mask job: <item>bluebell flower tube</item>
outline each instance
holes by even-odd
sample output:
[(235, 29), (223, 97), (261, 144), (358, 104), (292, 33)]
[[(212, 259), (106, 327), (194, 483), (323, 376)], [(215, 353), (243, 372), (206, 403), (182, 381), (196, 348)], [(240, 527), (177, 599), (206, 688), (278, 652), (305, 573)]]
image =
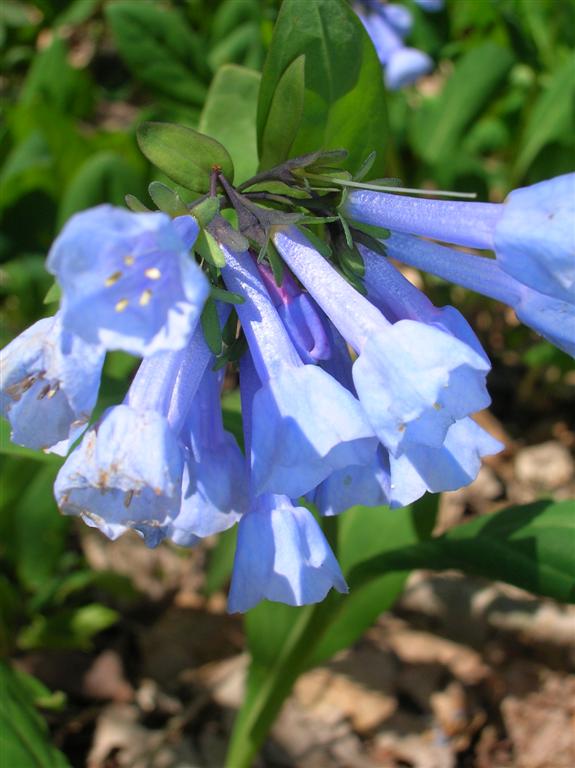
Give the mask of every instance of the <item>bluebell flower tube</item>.
[(400, 454), (409, 442), (440, 447), (451, 424), (486, 406), (490, 401), (485, 385), (485, 377), (489, 366), (484, 357), (460, 340), (424, 323), (410, 320), (401, 320), (391, 325), (375, 307), (340, 276), (295, 228), (277, 229), (273, 236), (274, 243), (285, 261), (322, 308), (339, 331), (359, 355), (353, 366), (353, 379), (362, 406), (382, 443), (394, 454)]
[(228, 289), (244, 296), (246, 301), (236, 307), (262, 385), (256, 394), (253, 410), (253, 435), (251, 451), (252, 488), (255, 495), (267, 492), (282, 493), (294, 499), (315, 487), (334, 470), (353, 464), (367, 464), (376, 450), (377, 440), (357, 400), (319, 367), (304, 364), (298, 354), (259, 275), (258, 270), (249, 253), (239, 254), (223, 249), (227, 263), (221, 272)]
[(352, 191), (344, 201), (343, 210), (351, 220), (388, 228), (392, 231), (418, 235), (458, 245), (493, 250), (502, 269), (526, 285), (559, 300), (575, 302), (575, 173), (562, 176), (511, 192), (504, 203), (483, 203), (427, 200), (366, 190)]
[(575, 357), (575, 304), (552, 298), (525, 285), (504, 272), (495, 260), (461, 252), (404, 234), (394, 233), (385, 242), (388, 254), (399, 261), (422, 270), (511, 306), (515, 311), (519, 320), (568, 354)]
[(62, 320), (64, 328), (91, 343), (140, 355), (149, 355), (159, 351), (175, 350), (183, 348), (192, 334), (209, 291), (209, 282), (187, 251), (200, 230), (193, 217), (184, 217), (177, 225), (164, 213), (134, 213), (107, 205), (102, 205), (72, 216), (50, 249), (46, 267), (55, 275), (62, 290)]
[(63, 330), (60, 315), (38, 321), (8, 344), (0, 354), (0, 366), (2, 370), (2, 381), (0, 387), (0, 413), (11, 422), (11, 440), (19, 445), (65, 455), (70, 446), (85, 429), (97, 399), (105, 351), (102, 346), (90, 344)]
[(181, 447), (166, 417), (172, 391), (183, 353), (166, 352), (143, 360), (123, 404), (109, 408), (100, 419), (84, 436), (80, 444), (70, 455), (58, 473), (54, 488), (57, 503), (62, 513), (79, 515), (112, 539), (129, 528), (140, 531), (149, 545), (156, 545), (163, 537), (159, 531), (179, 512), (183, 461)]
[[(294, 505), (287, 496), (265, 493), (252, 499), (249, 510), (240, 520), (228, 605), (229, 612), (245, 612), (265, 599), (297, 606), (321, 601), (331, 588), (347, 593), (347, 585), (336, 559), (317, 522), (309, 510)], [(244, 355), (240, 365), (240, 382), (246, 451), (250, 453), (251, 441), (252, 409), (261, 384), (249, 355)]]
[(391, 316), (398, 320), (409, 319), (420, 321), (439, 328), (459, 339), (471, 347), (488, 361), (487, 356), (471, 326), (459, 311), (452, 306), (436, 307), (423, 292), (407, 280), (393, 264), (380, 254), (375, 253), (364, 246), (358, 246), (365, 268), (364, 281), (370, 300), (383, 311), (386, 316)]
[(166, 537), (183, 546), (190, 546), (200, 537), (205, 537), (226, 530), (235, 524), (247, 509), (249, 481), (245, 461), (234, 437), (224, 429), (221, 410), (220, 387), (220, 376), (209, 369), (205, 372), (179, 437), (185, 446), (182, 498), (180, 511), (166, 531)]

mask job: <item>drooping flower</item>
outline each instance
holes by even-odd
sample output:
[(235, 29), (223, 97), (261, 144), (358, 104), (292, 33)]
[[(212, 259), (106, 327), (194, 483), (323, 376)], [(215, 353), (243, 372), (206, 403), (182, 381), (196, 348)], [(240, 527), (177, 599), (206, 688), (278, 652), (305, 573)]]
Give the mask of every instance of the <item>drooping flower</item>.
[(181, 349), (191, 336), (209, 292), (209, 282), (187, 252), (198, 232), (198, 225), (192, 217), (184, 216), (177, 225), (164, 213), (134, 213), (107, 205), (101, 205), (71, 217), (53, 245), (48, 256), (47, 267), (56, 277), (62, 289), (61, 313), (64, 328), (91, 343), (140, 355), (148, 355), (160, 351)]
[(224, 249), (226, 265), (222, 272), (227, 288), (245, 297), (246, 302), (236, 307), (262, 384), (255, 396), (253, 408), (253, 433), (251, 453), (252, 487), (254, 494), (268, 492), (284, 494), (294, 499), (313, 488), (333, 471), (349, 465), (368, 463), (376, 449), (377, 441), (357, 400), (319, 367), (303, 363), (287, 333), (259, 275), (257, 268), (249, 253), (239, 254)]
[(414, 82), (432, 69), (433, 63), (430, 57), (422, 51), (404, 45), (404, 38), (410, 31), (412, 24), (411, 12), (405, 7), (395, 4), (383, 4), (374, 0), (365, 0), (354, 7), (372, 41), (385, 72), (385, 83), (390, 90), (397, 90)]
[(190, 546), (196, 539), (218, 533), (232, 527), (246, 510), (248, 501), (248, 476), (244, 458), (234, 437), (224, 429), (221, 410), (220, 389), (220, 377), (209, 369), (205, 372), (179, 436), (184, 448), (184, 463), (181, 506), (178, 514), (165, 530), (165, 537), (182, 546)]
[(38, 321), (12, 341), (0, 354), (2, 377), (0, 392), (0, 411), (12, 426), (11, 438), (14, 443), (35, 449), (40, 449), (64, 455), (86, 427), (97, 398), (105, 352), (101, 346), (88, 343), (63, 329), (60, 314)]
[(366, 190), (352, 191), (343, 204), (343, 212), (352, 220), (387, 228), (395, 232), (419, 235), (449, 243), (494, 251), (497, 262), (501, 269), (525, 285), (560, 301), (575, 302), (575, 174), (569, 174), (513, 191), (504, 203), (486, 203), (427, 200)]
[[(143, 360), (133, 381), (123, 404), (108, 409), (101, 418), (86, 434), (77, 448), (71, 453), (58, 474), (55, 485), (55, 494), (58, 505), (64, 514), (80, 515), (85, 521), (100, 528), (109, 538), (115, 538), (130, 527), (142, 534), (149, 546), (155, 546), (164, 538), (181, 510), (182, 480), (184, 465), (184, 447), (179, 438), (204, 373), (213, 356), (206, 344), (202, 330), (198, 328), (186, 348), (177, 352), (162, 352)], [(227, 309), (220, 316), (225, 319)]]
[[(245, 612), (264, 599), (281, 602), (297, 606), (321, 601), (331, 588), (347, 593), (347, 585), (336, 559), (320, 527), (308, 509), (294, 505), (287, 496), (266, 493), (252, 498), (249, 511), (240, 519), (228, 608), (232, 612)], [(261, 385), (250, 357), (247, 353), (241, 361), (240, 381), (246, 450), (249, 456), (251, 444), (252, 407), (255, 407), (255, 396)]]
[(560, 300), (535, 290), (505, 273), (495, 259), (490, 259), (455, 250), (405, 234), (393, 233), (385, 242), (388, 254), (399, 261), (435, 275), (506, 304), (513, 308), (520, 321), (531, 328), (568, 354), (575, 357), (575, 303)]
[(411, 320), (401, 320), (392, 324), (366, 299), (336, 272), (295, 228), (277, 230), (273, 235), (274, 244), (286, 262), (319, 304), (339, 331), (359, 355), (353, 366), (353, 379), (361, 404), (381, 442), (396, 456), (410, 443), (441, 447), (449, 427), (458, 420), (486, 406), (490, 402), (485, 386), (485, 378), (489, 365), (483, 356), (458, 339), (424, 323)]

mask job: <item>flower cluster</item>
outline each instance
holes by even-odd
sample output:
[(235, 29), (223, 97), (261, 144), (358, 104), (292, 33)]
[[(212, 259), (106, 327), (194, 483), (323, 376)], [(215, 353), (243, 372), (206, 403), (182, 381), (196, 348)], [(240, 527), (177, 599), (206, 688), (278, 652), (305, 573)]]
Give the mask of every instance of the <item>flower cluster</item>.
[[(308, 190), (309, 206), (302, 194), (286, 213), (291, 198), (275, 195), (272, 209), (260, 192), (250, 197), (248, 182), (237, 191), (220, 175), (222, 195), (212, 194), (212, 217), (199, 216), (199, 204), (175, 219), (161, 212), (137, 213), (104, 205), (73, 216), (55, 242), (46, 262), (62, 291), (59, 312), (27, 329), (2, 352), (1, 404), (15, 443), (68, 455), (56, 479), (55, 496), (61, 512), (79, 516), (111, 539), (133, 529), (152, 547), (166, 539), (184, 547), (238, 524), (238, 541), (229, 602), (230, 610), (244, 612), (265, 598), (295, 605), (320, 601), (331, 588), (346, 592), (345, 578), (309, 504), (323, 516), (337, 515), (353, 504), (403, 506), (430, 492), (453, 490), (474, 480), (482, 457), (497, 452), (502, 446), (475, 422), (472, 415), (490, 404), (485, 380), (491, 365), (471, 327), (455, 307), (436, 307), (402, 275), (391, 259), (418, 267), (511, 305), (520, 319), (567, 352), (575, 353), (575, 173), (515, 191), (501, 204), (429, 201), (363, 188), (336, 199), (303, 180), (309, 156), (268, 174)], [(142, 358), (122, 403), (108, 408), (91, 423), (104, 358), (108, 350), (122, 350)], [(224, 428), (220, 400), (224, 365), (232, 360), (239, 370), (245, 452)], [(458, 251), (430, 240), (493, 251), (495, 258)], [(239, 233), (217, 211), (226, 206), (237, 209)], [(311, 219), (326, 231), (322, 242), (306, 225)]]
[[(415, 48), (406, 46), (404, 40), (410, 32), (413, 22), (412, 15), (409, 9), (403, 5), (392, 3), (385, 3), (380, 0), (358, 0), (354, 8), (357, 15), (361, 20), (373, 43), (381, 63), (384, 68), (386, 85), (391, 90), (397, 90), (413, 83), (420, 77), (430, 72), (433, 66), (431, 58), (425, 53)], [(439, 11), (443, 6), (443, 0), (415, 0), (424, 10), (432, 12)]]

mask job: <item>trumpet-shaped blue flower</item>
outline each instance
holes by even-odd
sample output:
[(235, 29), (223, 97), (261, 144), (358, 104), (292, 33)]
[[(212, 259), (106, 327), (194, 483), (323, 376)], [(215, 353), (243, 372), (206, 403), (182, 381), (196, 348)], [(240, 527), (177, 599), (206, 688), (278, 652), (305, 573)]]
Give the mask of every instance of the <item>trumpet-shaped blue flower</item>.
[(505, 273), (495, 260), (460, 252), (404, 234), (394, 233), (385, 241), (388, 254), (397, 260), (448, 280), (511, 306), (515, 311), (519, 320), (536, 331), (556, 346), (575, 357), (575, 304), (556, 299), (535, 290)]
[(363, 24), (373, 43), (379, 58), (384, 67), (386, 84), (389, 89), (396, 90), (412, 83), (432, 69), (433, 63), (428, 55), (419, 50), (405, 46), (403, 39), (410, 30), (412, 23), (411, 13), (404, 6), (364, 1), (363, 5), (356, 6), (356, 12)]
[(62, 289), (62, 321), (65, 329), (92, 343), (100, 343), (108, 349), (120, 349), (134, 354), (147, 355), (160, 351), (182, 349), (191, 336), (209, 292), (208, 280), (187, 252), (198, 233), (198, 225), (192, 217), (183, 217), (177, 225), (164, 213), (134, 213), (107, 205), (102, 205), (72, 216), (49, 251), (47, 267), (56, 277)]
[[(332, 587), (341, 592), (347, 592), (347, 585), (336, 559), (313, 515), (306, 508), (295, 506), (286, 496), (267, 493), (252, 499), (249, 511), (240, 519), (228, 608), (232, 612), (245, 612), (264, 599), (281, 602), (295, 606), (321, 601)], [(246, 450), (249, 455), (252, 441), (251, 426), (253, 422), (251, 417), (260, 383), (249, 353), (241, 360), (240, 381)]]
[(364, 466), (351, 466), (333, 473), (324, 481), (317, 488), (310, 498), (323, 516), (332, 516), (337, 515), (356, 505), (369, 506), (389, 505), (391, 489), (391, 481), (388, 452), (380, 444), (371, 464)]
[(204, 537), (226, 530), (235, 524), (246, 510), (248, 502), (248, 477), (245, 460), (233, 435), (224, 430), (221, 409), (219, 376), (207, 369), (192, 403), (187, 419), (179, 436), (185, 446), (185, 458), (181, 507), (178, 515), (168, 527), (165, 535), (175, 543), (186, 547), (196, 542), (197, 537)]
[(353, 367), (353, 378), (360, 401), (376, 433), (384, 445), (394, 454), (400, 454), (410, 442), (440, 447), (448, 430), (454, 422), (486, 406), (490, 401), (485, 386), (485, 376), (489, 366), (485, 358), (460, 340), (434, 327), (413, 320), (400, 320), (392, 326), (369, 301), (355, 291), (313, 248), (300, 232), (293, 228), (276, 231), (273, 237), (275, 245), (286, 262), (323, 309), (339, 331), (359, 355)]
[(321, 601), (332, 587), (341, 592), (347, 592), (347, 585), (336, 559), (318, 524), (310, 511), (303, 507), (297, 507), (285, 496), (265, 494), (255, 499), (249, 512), (244, 515), (239, 524), (237, 545), (227, 609), (232, 612), (245, 612), (264, 599), (298, 606)]
[(331, 377), (318, 367), (303, 364), (259, 276), (258, 270), (249, 254), (238, 254), (224, 249), (227, 265), (221, 272), (229, 289), (244, 296), (246, 301), (236, 307), (262, 384), (255, 396), (253, 409), (252, 472), (252, 488), (255, 495), (267, 492), (284, 494), (296, 498), (314, 488), (333, 471), (350, 465), (368, 463), (376, 449), (377, 441), (357, 400)]
[(60, 470), (55, 483), (55, 495), (60, 510), (65, 514), (75, 514), (97, 526), (112, 539), (128, 528), (138, 529), (152, 546), (163, 537), (158, 532), (179, 513), (183, 464), (182, 449), (166, 416), (174, 383), (181, 363), (182, 353), (160, 353), (143, 361), (129, 390), (125, 404), (109, 408), (102, 417), (84, 436), (80, 444), (70, 455)]
[(502, 204), (425, 200), (365, 190), (350, 192), (342, 208), (349, 219), (388, 228), (396, 232), (420, 235), (450, 243), (495, 251), (499, 266), (521, 283), (561, 301), (575, 302), (575, 174), (568, 174), (532, 186), (516, 190)]
[(63, 455), (86, 427), (97, 398), (105, 351), (100, 345), (92, 345), (63, 330), (60, 315), (37, 321), (0, 352), (0, 365), (2, 369), (2, 381), (0, 391), (0, 411), (10, 422), (12, 429), (11, 438), (13, 442), (31, 448), (45, 450)]

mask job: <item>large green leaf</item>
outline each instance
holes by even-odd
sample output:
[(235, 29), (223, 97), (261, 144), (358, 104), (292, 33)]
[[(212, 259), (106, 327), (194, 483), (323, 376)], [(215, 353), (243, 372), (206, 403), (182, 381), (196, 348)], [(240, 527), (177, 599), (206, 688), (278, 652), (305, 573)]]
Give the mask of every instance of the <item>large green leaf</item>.
[(513, 64), (513, 57), (509, 50), (489, 41), (473, 48), (458, 61), (454, 71), (447, 81), (437, 100), (428, 104), (418, 112), (414, 127), (413, 142), (421, 156), (430, 163), (440, 167), (442, 163), (452, 165), (455, 150), (458, 146), (466, 130), (476, 116), (483, 110), (505, 78)]
[(199, 123), (200, 130), (220, 142), (229, 152), (234, 164), (236, 184), (240, 184), (255, 174), (258, 163), (256, 140), (256, 120), (257, 98), (260, 80), (260, 75), (252, 70), (236, 65), (226, 65), (220, 69), (212, 81)]
[(262, 135), (260, 169), (267, 170), (282, 160), (289, 157), (289, 153), (300, 126), (304, 107), (305, 89), (305, 56), (301, 55), (289, 64), (279, 80), (270, 107)]
[(517, 158), (514, 169), (515, 176), (519, 179), (539, 152), (547, 143), (568, 135), (573, 126), (573, 105), (575, 93), (575, 59), (572, 55), (561, 66), (556, 69), (549, 85), (539, 97), (532, 111), (524, 133), (521, 150)]
[(126, 193), (139, 193), (143, 185), (143, 174), (136, 168), (117, 153), (108, 151), (101, 151), (92, 156), (81, 166), (65, 190), (60, 202), (59, 211), (59, 225), (62, 226), (72, 214), (90, 207), (103, 203), (122, 205)]
[(21, 675), (3, 662), (0, 662), (0, 732), (0, 753), (3, 765), (7, 768), (65, 768), (69, 765), (63, 754), (54, 748), (50, 742), (46, 726), (35, 708), (29, 685), (22, 679)]
[(161, 4), (136, 0), (124, 0), (107, 4), (106, 13), (120, 52), (128, 66), (139, 80), (159, 92), (188, 103), (201, 105), (205, 99), (206, 87), (197, 73), (206, 76), (205, 53), (201, 40), (191, 29), (184, 18), (177, 10), (166, 8)]
[(218, 166), (231, 184), (234, 177), (234, 167), (231, 157), (224, 147), (214, 139), (185, 126), (170, 123), (148, 122), (139, 127), (137, 135), (138, 142), (143, 153), (153, 164), (173, 180), (187, 189), (202, 193), (208, 192), (210, 188), (210, 176), (214, 167)]
[[(378, 150), (378, 157), (373, 170), (376, 176), (385, 174), (384, 156), (387, 133), (387, 123), (381, 66), (369, 37), (351, 7), (343, 0), (284, 0), (275, 27), (271, 45), (264, 68), (258, 105), (258, 144), (261, 150), (277, 87), (289, 66), (301, 55), (305, 55), (305, 94), (301, 122), (290, 152), (293, 157), (320, 149), (346, 148), (350, 153), (345, 167), (354, 172), (371, 150)], [(284, 107), (288, 119), (291, 105), (287, 102)], [(277, 156), (272, 162), (282, 162), (286, 157)]]
[(437, 570), (456, 568), (465, 572), (511, 583), (534, 593), (552, 597), (563, 602), (575, 602), (575, 500), (559, 502), (545, 501), (509, 508), (492, 514), (479, 517), (469, 523), (452, 529), (440, 537), (381, 554), (358, 565), (351, 573), (352, 586), (370, 582), (376, 575), (386, 571), (425, 567)]

